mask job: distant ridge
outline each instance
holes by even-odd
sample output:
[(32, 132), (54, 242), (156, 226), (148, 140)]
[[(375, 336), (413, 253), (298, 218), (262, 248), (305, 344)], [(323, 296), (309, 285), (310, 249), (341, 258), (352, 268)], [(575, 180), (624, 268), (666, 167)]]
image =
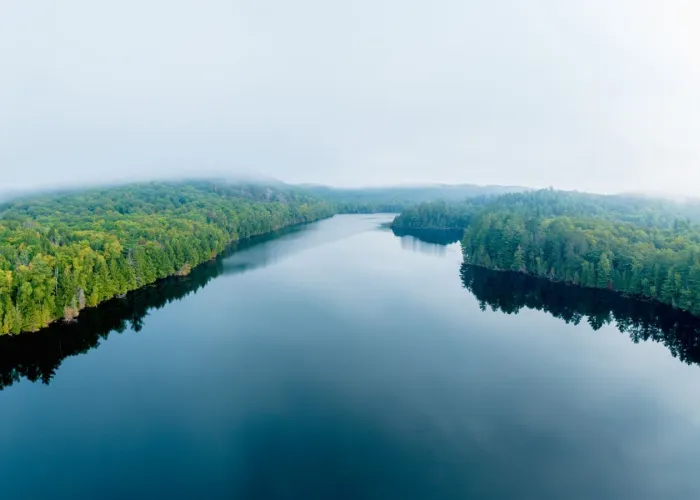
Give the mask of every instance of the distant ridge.
[(700, 202), (700, 197), (671, 193), (660, 191), (631, 191), (629, 192), (624, 192), (617, 194), (620, 196), (649, 199), (658, 199), (670, 201), (681, 202), (681, 203), (692, 202), (696, 203)]
[(169, 184), (187, 182), (209, 182), (233, 185), (256, 185), (292, 189), (301, 189), (321, 196), (350, 201), (362, 200), (368, 202), (386, 201), (390, 200), (415, 203), (440, 200), (445, 201), (458, 201), (477, 196), (485, 196), (532, 191), (537, 189), (523, 186), (515, 186), (464, 184), (431, 183), (358, 187), (339, 187), (315, 183), (305, 183), (293, 184), (271, 177), (253, 174), (238, 174), (232, 175), (224, 175), (201, 177), (162, 178), (146, 180), (139, 180), (101, 184), (88, 184), (62, 185), (51, 188), (31, 189), (9, 189), (0, 191), (0, 203), (19, 199), (32, 198), (39, 195), (52, 195), (73, 193), (93, 189), (107, 189), (120, 186), (133, 185), (142, 185), (152, 183), (161, 184)]

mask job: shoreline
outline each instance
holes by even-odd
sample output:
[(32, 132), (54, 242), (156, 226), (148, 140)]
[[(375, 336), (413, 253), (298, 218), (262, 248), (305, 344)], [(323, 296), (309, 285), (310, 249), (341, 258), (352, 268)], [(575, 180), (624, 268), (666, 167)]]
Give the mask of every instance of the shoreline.
[(56, 318), (37, 330), (25, 330), (15, 333), (0, 334), (0, 338), (14, 338), (22, 336), (42, 333), (54, 328), (69, 327), (80, 323), (80, 315), (87, 311), (94, 311), (111, 302), (118, 301), (127, 301), (136, 293), (158, 285), (169, 280), (185, 280), (202, 266), (216, 261), (231, 251), (233, 247), (242, 244), (255, 244), (257, 239), (268, 237), (292, 228), (296, 228), (331, 218), (338, 214), (334, 214), (309, 221), (298, 222), (283, 226), (270, 231), (254, 234), (244, 238), (232, 240), (226, 244), (224, 249), (194, 265), (187, 263), (182, 267), (189, 266), (189, 271), (183, 274), (181, 269), (173, 273), (142, 285), (126, 292), (103, 300), (93, 306), (86, 306), (80, 309), (77, 315), (70, 319), (63, 317)]
[(642, 295), (633, 294), (612, 288), (604, 288), (587, 286), (576, 283), (570, 281), (553, 279), (524, 271), (518, 271), (507, 269), (502, 269), (475, 264), (469, 262), (463, 257), (462, 265), (504, 274), (513, 274), (564, 286), (584, 290), (599, 291), (613, 294), (618, 297), (645, 303), (666, 307), (674, 311), (686, 314), (700, 321), (700, 316), (693, 314), (691, 311)]

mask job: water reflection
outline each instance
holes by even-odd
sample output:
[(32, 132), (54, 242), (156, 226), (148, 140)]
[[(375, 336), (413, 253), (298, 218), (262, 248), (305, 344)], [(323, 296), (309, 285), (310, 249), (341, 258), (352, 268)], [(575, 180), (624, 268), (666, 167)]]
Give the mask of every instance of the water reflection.
[[(22, 379), (50, 383), (65, 358), (86, 353), (97, 346), (113, 332), (121, 333), (129, 329), (139, 332), (150, 310), (157, 309), (197, 291), (217, 276), (244, 272), (270, 265), (280, 259), (306, 249), (370, 230), (366, 219), (356, 217), (341, 225), (330, 221), (285, 229), (270, 235), (259, 237), (231, 246), (225, 254), (194, 269), (189, 276), (168, 278), (156, 284), (129, 294), (124, 299), (114, 299), (94, 308), (84, 310), (76, 323), (54, 325), (37, 333), (14, 336), (0, 336), (0, 390)], [(495, 272), (469, 266), (461, 266), (462, 284), (479, 300), (481, 307), (512, 314), (526, 308), (542, 310), (575, 325), (586, 320), (595, 330), (612, 323), (634, 341), (653, 340), (664, 344), (675, 357), (687, 363), (700, 363), (700, 320), (664, 305), (634, 300), (605, 290), (584, 289), (550, 282), (514, 273)], [(393, 232), (400, 237), (404, 248), (432, 254), (444, 252), (447, 245), (454, 242), (454, 235), (427, 233), (400, 234)]]
[[(269, 265), (279, 259), (285, 251), (300, 251), (323, 241), (316, 238), (307, 238), (308, 234), (317, 229), (315, 224), (289, 227), (267, 235), (255, 237), (231, 245), (222, 255), (195, 268), (188, 276), (167, 278), (157, 283), (130, 293), (123, 298), (110, 300), (97, 307), (82, 310), (77, 321), (69, 324), (57, 323), (38, 332), (13, 336), (0, 336), (0, 390), (24, 378), (49, 384), (64, 359), (71, 356), (83, 354), (96, 347), (113, 332), (121, 333), (128, 329), (140, 331), (150, 310), (159, 309), (202, 288), (212, 279), (224, 274), (235, 274)], [(303, 240), (303, 244), (294, 244)]]
[(395, 236), (403, 238), (406, 237), (411, 237), (426, 243), (444, 246), (458, 242), (461, 238), (461, 232), (452, 230), (439, 230), (401, 229), (392, 227), (392, 231)]
[(662, 304), (632, 299), (607, 290), (585, 288), (556, 283), (517, 273), (493, 271), (462, 264), (461, 271), (462, 284), (478, 299), (482, 310), (490, 309), (516, 315), (523, 308), (534, 309), (546, 312), (569, 323), (578, 324), (585, 320), (595, 331), (608, 324), (613, 324), (622, 332), (627, 334), (634, 343), (651, 340), (664, 344), (675, 357), (689, 364), (700, 364), (700, 320), (686, 313)]
[(269, 234), (234, 243), (220, 256), (197, 267), (186, 277), (173, 277), (162, 280), (155, 284), (129, 293), (123, 298), (110, 300), (97, 307), (83, 310), (76, 322), (69, 324), (57, 323), (38, 332), (13, 336), (0, 336), (0, 390), (24, 378), (49, 384), (64, 359), (71, 356), (83, 354), (96, 347), (113, 332), (121, 333), (129, 329), (139, 332), (150, 310), (159, 309), (200, 289), (216, 276), (242, 273), (271, 265), (279, 260), (317, 246), (344, 239), (373, 228), (366, 221), (377, 221), (377, 226), (389, 216), (381, 214), (373, 214), (363, 217), (344, 216), (336, 217), (345, 219), (343, 224), (329, 220), (289, 227)]
[(442, 256), (446, 254), (446, 247), (459, 241), (461, 237), (461, 233), (457, 231), (427, 230), (411, 230), (391, 228), (394, 235), (400, 238), (402, 249), (418, 252), (425, 254)]
[[(349, 238), (360, 233), (380, 228), (382, 223), (390, 216), (383, 214), (372, 214), (363, 216), (354, 215), (350, 216), (343, 215), (334, 217), (334, 221), (324, 221), (303, 225), (290, 227), (266, 236), (258, 237), (236, 247), (228, 253), (223, 263), (223, 274), (237, 274), (270, 265), (283, 258), (287, 258), (308, 249)], [(375, 222), (375, 225), (368, 225), (367, 221)], [(338, 219), (343, 219), (341, 224)], [(262, 241), (267, 244), (261, 245)]]

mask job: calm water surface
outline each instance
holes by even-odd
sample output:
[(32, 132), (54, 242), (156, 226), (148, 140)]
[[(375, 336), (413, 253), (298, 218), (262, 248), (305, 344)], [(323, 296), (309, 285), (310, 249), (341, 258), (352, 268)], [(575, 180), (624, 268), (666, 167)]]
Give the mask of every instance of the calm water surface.
[(697, 465), (700, 458), (700, 373), (696, 322), (649, 304), (462, 266), (459, 245), (399, 236), (379, 227), (389, 216), (340, 216), (242, 246), (223, 258), (200, 267), (184, 280), (170, 280), (82, 314), (79, 324), (0, 341), (0, 498), (99, 498), (412, 499), (700, 499)]

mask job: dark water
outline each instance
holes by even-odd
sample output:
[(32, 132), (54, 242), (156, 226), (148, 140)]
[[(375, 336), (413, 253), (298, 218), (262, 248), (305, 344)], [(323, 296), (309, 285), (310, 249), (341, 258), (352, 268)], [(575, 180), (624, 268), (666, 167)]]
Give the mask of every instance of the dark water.
[(31, 335), (0, 339), (0, 498), (46, 498), (465, 499), (700, 499), (697, 462), (700, 457), (700, 375), (697, 321), (666, 308), (597, 292), (462, 266), (458, 244), (444, 245), (378, 228), (385, 216), (342, 216), (242, 245), (226, 257), (200, 267), (185, 279), (173, 279), (81, 314), (79, 323)]

